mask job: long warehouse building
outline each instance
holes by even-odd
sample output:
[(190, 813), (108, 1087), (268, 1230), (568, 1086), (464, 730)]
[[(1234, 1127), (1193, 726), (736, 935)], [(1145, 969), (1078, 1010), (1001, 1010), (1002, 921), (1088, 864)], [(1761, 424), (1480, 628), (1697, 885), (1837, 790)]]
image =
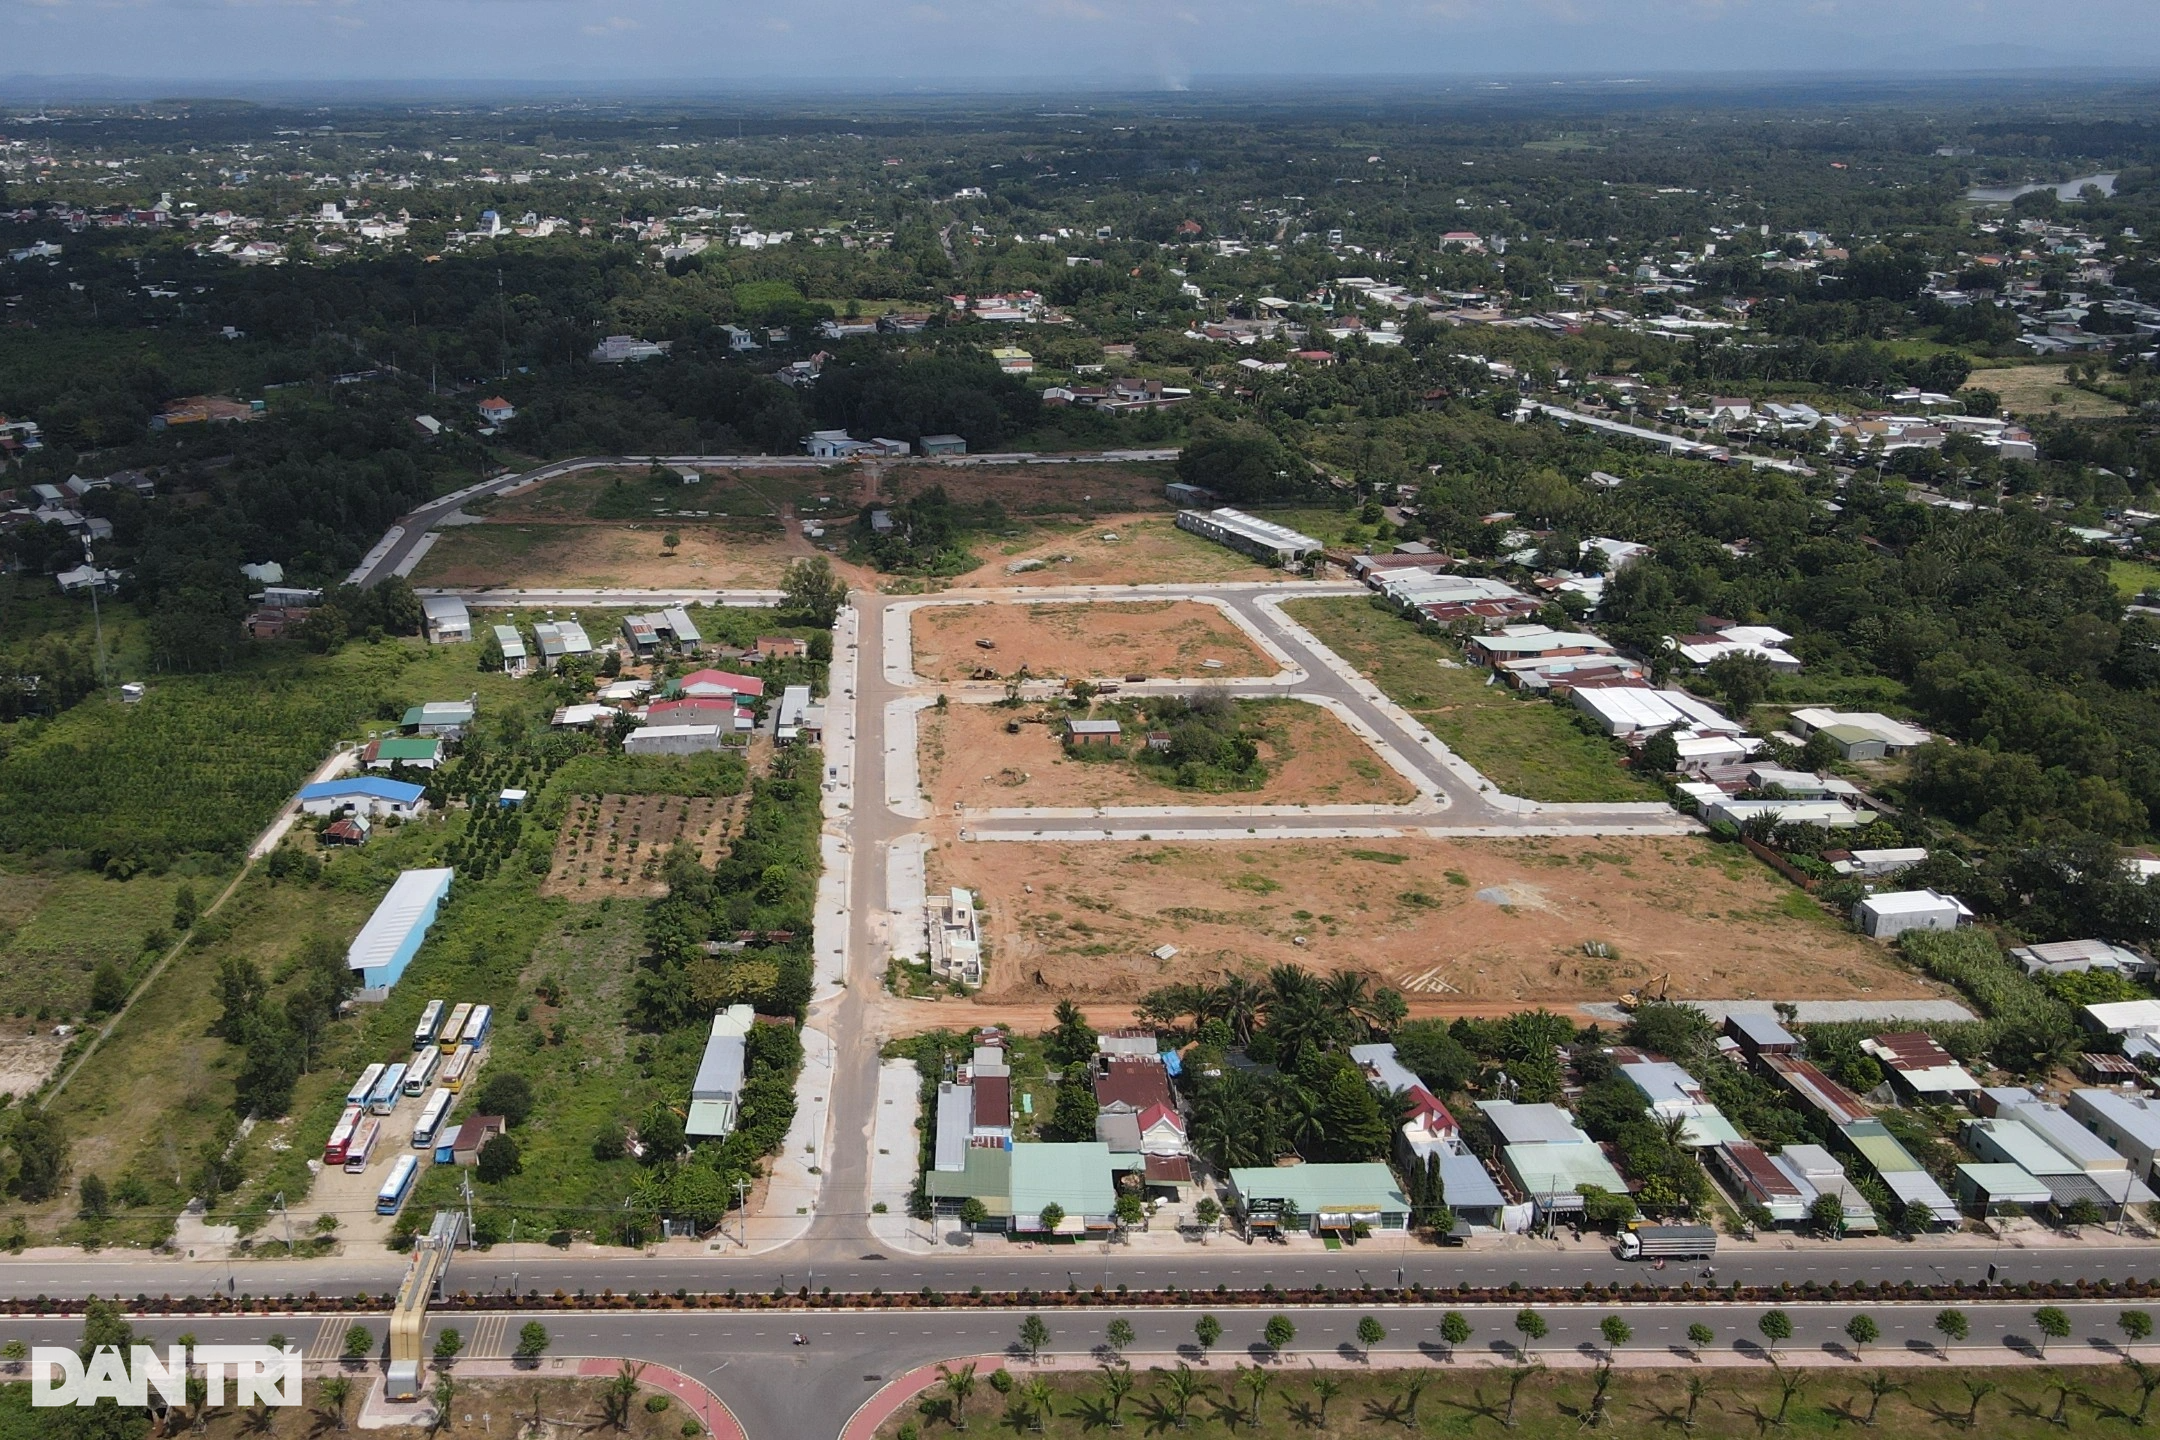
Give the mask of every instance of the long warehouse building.
[(1210, 511), (1180, 510), (1176, 518), (1177, 527), (1256, 558), (1287, 566), (1326, 548), (1319, 539), (1228, 507)]
[(455, 871), (448, 867), (406, 871), (399, 876), (348, 949), (348, 967), (360, 974), (363, 989), (385, 991), (397, 982), (422, 943), (453, 880)]

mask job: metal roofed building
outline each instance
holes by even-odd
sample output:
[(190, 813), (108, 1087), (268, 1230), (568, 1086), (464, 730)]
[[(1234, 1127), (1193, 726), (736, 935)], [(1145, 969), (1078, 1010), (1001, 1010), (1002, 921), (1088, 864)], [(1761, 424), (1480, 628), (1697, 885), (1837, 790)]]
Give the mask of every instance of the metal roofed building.
[(747, 1004), (737, 1004), (715, 1014), (698, 1070), (692, 1083), (684, 1133), (693, 1138), (725, 1136), (735, 1129), (746, 1072), (748, 1034), (755, 1021), (754, 1010)]
[(1863, 1039), (1859, 1048), (1880, 1060), (1897, 1088), (1917, 1098), (1963, 1097), (1977, 1094), (1983, 1087), (1948, 1051), (1923, 1032), (1900, 1032)]
[(1359, 1066), (1374, 1087), (1388, 1094), (1425, 1089), (1418, 1077), (1400, 1062), (1394, 1044), (1382, 1042), (1350, 1046), (1348, 1053), (1352, 1061)]
[(1807, 1221), (1819, 1192), (1804, 1178), (1781, 1169), (1758, 1147), (1745, 1141), (1724, 1143), (1706, 1152), (1711, 1165), (1734, 1193), (1765, 1208), (1775, 1223), (1787, 1224)]
[(1820, 707), (1805, 707), (1792, 711), (1788, 722), (1794, 733), (1805, 739), (1818, 731), (1829, 733), (1845, 758), (1875, 758), (1903, 753), (1926, 743), (1933, 737), (1926, 731), (1875, 712), (1842, 712)]
[(1176, 527), (1254, 557), (1283, 565), (1293, 564), (1324, 549), (1322, 542), (1310, 536), (1225, 506), (1211, 511), (1182, 510), (1177, 513)]
[(543, 664), (550, 669), (566, 658), (592, 653), (593, 647), (583, 627), (574, 621), (537, 622), (533, 628), (535, 640), (539, 647)]
[(2083, 1088), (2070, 1092), (2068, 1112), (2129, 1162), (2132, 1175), (2148, 1184), (2154, 1178), (2154, 1160), (2160, 1153), (2160, 1104), (2145, 1096), (2104, 1089)]
[(682, 606), (671, 606), (663, 609), (660, 613), (662, 628), (670, 634), (675, 644), (686, 652), (696, 653), (703, 644), (702, 634), (689, 614), (687, 608)]
[(457, 596), (430, 596), (422, 600), (427, 635), (431, 643), (439, 644), (469, 641), (472, 637), (472, 623), (470, 613), (465, 601)]
[(1015, 1144), (1010, 1151), (1010, 1204), (1014, 1231), (1042, 1233), (1041, 1212), (1054, 1203), (1064, 1212), (1056, 1233), (1073, 1235), (1110, 1227), (1114, 1217), (1115, 1196), (1109, 1147), (1100, 1141)]
[(1961, 1216), (1954, 1202), (1925, 1169), (1890, 1133), (1879, 1119), (1857, 1120), (1840, 1128), (1845, 1139), (1900, 1201), (1927, 1211), (1936, 1223), (1955, 1224)]
[(1658, 1120), (1680, 1117), (1686, 1121), (1681, 1143), (1698, 1148), (1744, 1142), (1745, 1136), (1707, 1099), (1699, 1081), (1677, 1064), (1667, 1061), (1641, 1061), (1618, 1065), (1618, 1071), (1644, 1095), (1649, 1115)]
[(1875, 1232), (1879, 1227), (1872, 1205), (1846, 1175), (1844, 1168), (1828, 1150), (1816, 1144), (1790, 1144), (1768, 1159), (1789, 1177), (1813, 1188), (1817, 1194), (1836, 1194), (1844, 1205), (1844, 1228), (1850, 1232)]
[(359, 974), (362, 989), (385, 992), (398, 981), (421, 945), (456, 874), (453, 868), (443, 867), (402, 872), (348, 948), (347, 965)]
[(1777, 1054), (1763, 1054), (1760, 1060), (1774, 1077), (1791, 1089), (1805, 1104), (1823, 1114), (1836, 1126), (1872, 1117), (1872, 1109), (1843, 1085), (1832, 1079), (1811, 1062), (1796, 1056)]
[(1966, 1121), (1961, 1134), (1963, 1144), (1984, 1162), (2015, 1164), (2029, 1175), (2082, 1173), (2082, 1168), (2058, 1151), (2037, 1133), (2014, 1121), (2001, 1118), (1977, 1118)]
[(394, 815), (402, 819), (413, 818), (426, 810), (425, 789), (421, 785), (369, 776), (356, 776), (312, 783), (301, 788), (297, 796), (303, 813), (319, 816), (348, 812), (373, 817)]
[(2097, 969), (2112, 970), (2130, 977), (2140, 977), (2152, 974), (2154, 963), (2137, 951), (2099, 939), (2087, 939), (2036, 944), (2012, 949), (2009, 953), (2030, 975), (2074, 973)]
[(1831, 866), (1838, 874), (1871, 877), (1884, 876), (1926, 860), (1930, 851), (1920, 847), (1898, 847), (1890, 848), (1851, 850), (1845, 859), (1831, 860)]
[(1742, 799), (1721, 797), (1700, 801), (1703, 818), (1708, 821), (1725, 823), (1736, 829), (1744, 828), (1749, 821), (1766, 816), (1774, 816), (1777, 823), (1813, 825), (1828, 829), (1855, 828), (1868, 822), (1872, 817), (1857, 811), (1840, 801), (1828, 799)]
[(2001, 1162), (1960, 1163), (1957, 1167), (1958, 1201), (1985, 1214), (2003, 1205), (2014, 1204), (2025, 1207), (2052, 1205), (2054, 1196), (2050, 1188), (2015, 1163)]
[(1767, 1055), (1798, 1055), (1803, 1049), (1801, 1042), (1774, 1017), (1740, 1012), (1727, 1013), (1724, 1023), (1725, 1030), (1749, 1057)]
[(1477, 1101), (1475, 1106), (1492, 1124), (1505, 1145), (1572, 1144), (1590, 1144), (1588, 1135), (1579, 1128), (1572, 1114), (1558, 1106), (1547, 1103), (1521, 1103), (1501, 1100)]
[(1376, 1162), (1340, 1164), (1312, 1163), (1289, 1166), (1233, 1168), (1229, 1175), (1232, 1191), (1249, 1223), (1278, 1225), (1286, 1203), (1294, 1207), (1307, 1233), (1349, 1229), (1362, 1222), (1376, 1231), (1407, 1231), (1410, 1206), (1388, 1165)]
[(1105, 719), (1074, 719), (1067, 722), (1068, 738), (1074, 745), (1099, 744), (1114, 744), (1122, 737), (1122, 727), (1118, 721)]
[(967, 1199), (980, 1200), (991, 1219), (1008, 1223), (1012, 1215), (1012, 1174), (1014, 1149), (1010, 1147), (974, 1145), (966, 1149), (961, 1169), (954, 1171), (934, 1169), (924, 1175), (925, 1193), (939, 1209), (949, 1213), (956, 1212)]
[(633, 755), (656, 754), (687, 755), (721, 749), (723, 729), (717, 725), (647, 725), (631, 731), (624, 741), (624, 753)]
[(432, 701), (408, 708), (402, 717), (401, 726), (415, 730), (419, 735), (458, 737), (475, 718), (476, 708), (472, 700), (462, 701)]
[(515, 677), (524, 676), (530, 669), (530, 657), (519, 630), (513, 625), (501, 624), (493, 626), (493, 635), (503, 657), (503, 672)]

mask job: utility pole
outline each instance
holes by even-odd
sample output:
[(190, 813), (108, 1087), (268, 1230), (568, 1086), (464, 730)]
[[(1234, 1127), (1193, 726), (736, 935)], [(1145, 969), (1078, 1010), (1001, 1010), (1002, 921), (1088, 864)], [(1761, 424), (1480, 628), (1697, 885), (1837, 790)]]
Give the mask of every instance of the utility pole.
[(740, 1245), (747, 1250), (747, 1215), (746, 1200), (747, 1182), (739, 1178), (734, 1183), (740, 1230)]
[(284, 1194), (281, 1190), (275, 1196), (272, 1203), (284, 1221), (285, 1236), (289, 1257), (293, 1247), (293, 1237), (289, 1212), (286, 1206)]
[(97, 681), (101, 690), (108, 688), (108, 681), (98, 593), (103, 579), (103, 572), (98, 568), (92, 549), (91, 541), (87, 534), (83, 538), (83, 551), (86, 565), (92, 572), (90, 591), (92, 599), (95, 635)]
[(473, 1193), (469, 1171), (459, 1177), (467, 1219), (466, 1242), (469, 1246), (473, 1243), (475, 1231), (473, 1213)]

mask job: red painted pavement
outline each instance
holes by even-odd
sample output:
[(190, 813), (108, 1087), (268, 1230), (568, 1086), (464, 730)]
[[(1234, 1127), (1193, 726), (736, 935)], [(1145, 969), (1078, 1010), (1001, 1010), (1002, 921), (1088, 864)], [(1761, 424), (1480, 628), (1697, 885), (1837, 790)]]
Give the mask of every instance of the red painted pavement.
[[(747, 1440), (746, 1432), (722, 1400), (694, 1378), (668, 1367), (646, 1362), (632, 1362), (641, 1366), (639, 1377), (640, 1384), (665, 1392), (690, 1410), (703, 1424), (714, 1440)], [(582, 1377), (609, 1378), (619, 1373), (623, 1362), (618, 1359), (586, 1357), (578, 1360), (578, 1374)]]
[(977, 1376), (982, 1388), (987, 1389), (988, 1374), (1007, 1362), (1002, 1354), (975, 1357), (961, 1357), (916, 1368), (891, 1381), (862, 1404), (843, 1429), (839, 1440), (869, 1440), (887, 1420), (940, 1383), (940, 1370), (948, 1368), (957, 1370), (972, 1362), (977, 1365)]

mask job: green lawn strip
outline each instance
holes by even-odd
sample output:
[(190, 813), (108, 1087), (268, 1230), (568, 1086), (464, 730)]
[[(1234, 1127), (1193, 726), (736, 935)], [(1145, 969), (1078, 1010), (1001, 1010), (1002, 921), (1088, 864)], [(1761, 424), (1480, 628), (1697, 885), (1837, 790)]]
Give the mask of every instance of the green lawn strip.
[(1581, 728), (1572, 713), (1546, 701), (1521, 698), (1501, 684), (1487, 684), (1488, 671), (1461, 665), (1455, 648), (1357, 596), (1293, 601), (1284, 610), (1404, 708), (1474, 768), (1508, 794), (1548, 803), (1638, 801), (1659, 799), (1659, 792), (1624, 769), (1611, 743)]
[[(1878, 1371), (1864, 1363), (1775, 1370), (1768, 1364), (1612, 1370), (1600, 1405), (1595, 1371), (1534, 1366), (1516, 1379), (1513, 1368), (1425, 1363), (1410, 1371), (1384, 1368), (1396, 1358), (1383, 1351), (1379, 1367), (1309, 1368), (1300, 1352), (1325, 1348), (1331, 1361), (1362, 1352), (1302, 1335), (1266, 1369), (1267, 1384), (1255, 1396), (1242, 1348), (1225, 1345), (1205, 1367), (1190, 1367), (1201, 1387), (1185, 1406), (1188, 1425), (1180, 1430), (1171, 1370), (1137, 1368), (1117, 1419), (1132, 1433), (1268, 1440), (1416, 1435), (1564, 1440), (1590, 1433), (1626, 1440), (1760, 1440), (1764, 1435), (1859, 1433), (1885, 1440), (1927, 1440), (1973, 1427), (2001, 1440), (2036, 1440), (2064, 1432), (2053, 1420), (2060, 1394), (2048, 1369), (1979, 1369), (1929, 1364)], [(1009, 1386), (981, 1371), (965, 1416), (972, 1429), (994, 1434), (1035, 1433), (1073, 1437), (1104, 1432), (1113, 1423), (1102, 1372), (1034, 1371), (1022, 1363), (1005, 1372)], [(2078, 1428), (2111, 1416), (2126, 1429), (2141, 1409), (2140, 1391), (2126, 1367), (2088, 1363), (2059, 1373), (2081, 1393), (2063, 1406), (2063, 1423)], [(882, 1440), (954, 1434), (948, 1391), (936, 1385), (877, 1430)], [(1051, 1401), (1041, 1413), (1028, 1395), (1040, 1379)], [(1894, 1387), (1875, 1400), (1868, 1382), (1879, 1373)], [(1635, 1311), (1636, 1344), (1654, 1311)], [(1501, 1336), (1474, 1334), (1470, 1347), (1479, 1351)], [(1430, 1353), (1443, 1356), (1447, 1348), (1434, 1334)], [(1392, 1332), (1396, 1317), (1379, 1316)]]
[(2118, 593), (2127, 601), (2147, 592), (2160, 592), (2160, 565), (2134, 560), (2114, 560), (2109, 563), (2110, 578)]

